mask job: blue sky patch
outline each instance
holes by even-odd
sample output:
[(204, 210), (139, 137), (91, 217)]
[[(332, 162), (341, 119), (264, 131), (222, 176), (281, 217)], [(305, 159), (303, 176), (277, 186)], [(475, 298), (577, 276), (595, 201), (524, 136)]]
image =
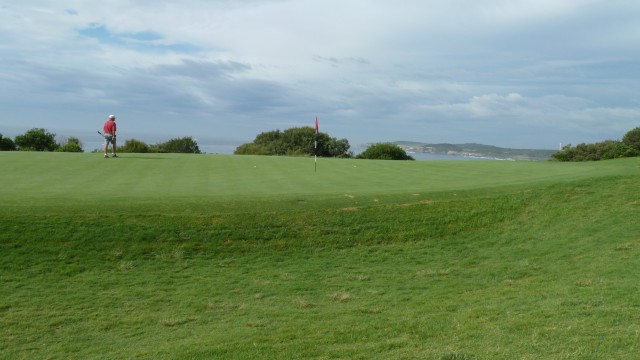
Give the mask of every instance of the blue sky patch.
[(161, 35), (153, 32), (125, 33), (115, 33), (110, 31), (105, 25), (97, 24), (93, 24), (88, 27), (78, 31), (81, 36), (95, 39), (104, 44), (119, 46), (143, 52), (162, 53), (166, 52), (189, 53), (197, 52), (199, 48), (193, 45), (184, 43), (170, 44), (163, 44), (161, 41), (165, 38)]

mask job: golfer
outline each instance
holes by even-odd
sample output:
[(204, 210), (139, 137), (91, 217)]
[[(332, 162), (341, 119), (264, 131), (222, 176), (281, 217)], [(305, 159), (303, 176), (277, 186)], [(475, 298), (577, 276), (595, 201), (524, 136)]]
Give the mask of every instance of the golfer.
[(112, 157), (117, 157), (116, 150), (116, 121), (115, 123), (116, 117), (113, 115), (109, 115), (108, 119), (105, 122), (103, 128), (103, 134), (105, 139), (104, 150), (104, 158), (108, 158), (108, 148), (110, 142), (112, 145)]

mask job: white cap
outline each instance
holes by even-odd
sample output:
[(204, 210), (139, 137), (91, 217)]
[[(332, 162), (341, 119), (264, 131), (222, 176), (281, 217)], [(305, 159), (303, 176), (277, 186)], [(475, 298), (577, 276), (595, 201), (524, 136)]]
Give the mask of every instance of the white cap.
[(115, 115), (109, 115), (109, 119), (115, 119)]

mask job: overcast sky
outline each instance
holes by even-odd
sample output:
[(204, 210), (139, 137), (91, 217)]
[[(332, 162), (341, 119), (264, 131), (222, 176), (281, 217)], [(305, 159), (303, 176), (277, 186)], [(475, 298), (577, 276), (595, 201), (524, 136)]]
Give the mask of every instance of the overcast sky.
[(640, 2), (636, 0), (278, 0), (148, 0), (70, 1), (26, 0), (0, 3), (0, 133), (13, 136), (34, 127), (43, 127), (56, 134), (91, 139), (109, 114), (116, 114), (120, 139), (135, 138), (150, 142), (191, 135), (200, 143), (237, 145), (252, 141), (259, 132), (314, 125), (316, 115), (319, 119), (320, 130), (335, 138), (346, 138), (353, 147), (361, 143), (405, 140), (435, 143), (474, 142), (505, 147), (554, 149), (563, 144), (619, 139), (628, 131), (640, 125)]

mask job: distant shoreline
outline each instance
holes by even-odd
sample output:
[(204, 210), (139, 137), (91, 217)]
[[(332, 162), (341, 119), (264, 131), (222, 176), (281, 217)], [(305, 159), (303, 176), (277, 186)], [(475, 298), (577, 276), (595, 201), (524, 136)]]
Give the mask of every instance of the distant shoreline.
[[(459, 144), (450, 144), (446, 143), (436, 144), (422, 143), (402, 141), (391, 142), (401, 147), (409, 154), (415, 158), (419, 155), (422, 157), (436, 156), (449, 158), (438, 158), (444, 160), (458, 158), (466, 160), (517, 160), (540, 161), (549, 160), (552, 154), (556, 152), (555, 150), (537, 149), (522, 149), (502, 148), (494, 146), (473, 143)], [(371, 144), (359, 145), (359, 147), (366, 148)]]

